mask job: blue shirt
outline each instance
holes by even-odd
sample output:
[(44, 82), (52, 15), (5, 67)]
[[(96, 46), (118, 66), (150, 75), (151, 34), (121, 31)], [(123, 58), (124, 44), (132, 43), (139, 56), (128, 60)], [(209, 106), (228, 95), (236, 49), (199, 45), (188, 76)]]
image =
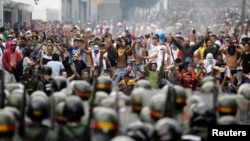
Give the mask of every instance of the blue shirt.
[(75, 47), (71, 46), (68, 51), (69, 51), (70, 56), (70, 60), (69, 60), (71, 64), (72, 62), (72, 58), (74, 54), (77, 54), (83, 58), (84, 54), (83, 50), (78, 47)]

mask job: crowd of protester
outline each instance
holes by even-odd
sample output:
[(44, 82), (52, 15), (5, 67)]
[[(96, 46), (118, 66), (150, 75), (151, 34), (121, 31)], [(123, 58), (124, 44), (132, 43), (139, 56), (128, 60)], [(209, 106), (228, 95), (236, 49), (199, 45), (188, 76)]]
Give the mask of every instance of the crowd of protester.
[[(250, 35), (249, 20), (247, 19), (240, 23), (239, 9), (235, 8), (224, 8), (215, 10), (215, 17), (211, 19), (212, 23), (201, 23), (203, 20), (194, 20), (196, 16), (205, 18), (203, 14), (214, 11), (208, 11), (203, 9), (203, 13), (195, 12), (198, 8), (193, 8), (187, 16), (187, 12), (183, 15), (179, 12), (174, 11), (170, 12), (164, 11), (160, 13), (155, 13), (147, 18), (148, 22), (135, 22), (107, 20), (102, 20), (94, 24), (78, 22), (74, 25), (70, 24), (61, 24), (57, 22), (37, 22), (35, 26), (24, 22), (22, 26), (11, 26), (7, 24), (0, 30), (0, 69), (4, 71), (4, 79), (5, 83), (18, 82), (25, 80), (31, 81), (35, 91), (38, 88), (39, 82), (43, 82), (43, 78), (40, 77), (39, 73), (41, 66), (46, 65), (52, 68), (52, 77), (61, 76), (65, 77), (69, 81), (82, 79), (87, 81), (91, 84), (94, 76), (106, 75), (113, 79), (115, 84), (120, 86), (120, 88), (124, 93), (129, 94), (131, 90), (127, 88), (140, 79), (148, 79), (153, 88), (157, 89), (168, 83), (177, 84), (193, 90), (199, 89), (202, 80), (205, 76), (210, 75), (214, 76), (219, 84), (225, 92), (235, 93), (241, 84), (250, 82), (250, 68), (249, 41)], [(154, 14), (158, 17), (167, 17), (166, 20), (156, 20)], [(165, 29), (172, 26), (174, 31), (166, 31)], [(187, 22), (184, 22), (184, 17), (188, 17)], [(177, 21), (175, 17), (180, 17)]]

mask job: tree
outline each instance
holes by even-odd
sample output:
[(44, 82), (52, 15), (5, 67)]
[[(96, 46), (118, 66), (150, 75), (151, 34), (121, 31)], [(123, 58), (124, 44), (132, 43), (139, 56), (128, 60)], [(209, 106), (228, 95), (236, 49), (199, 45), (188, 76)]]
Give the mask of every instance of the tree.
[(134, 12), (137, 7), (144, 9), (147, 9), (152, 7), (156, 5), (159, 1), (160, 0), (120, 0), (120, 5), (122, 12), (122, 17), (123, 19), (127, 19), (130, 17), (128, 16), (134, 15), (131, 13), (135, 13)]

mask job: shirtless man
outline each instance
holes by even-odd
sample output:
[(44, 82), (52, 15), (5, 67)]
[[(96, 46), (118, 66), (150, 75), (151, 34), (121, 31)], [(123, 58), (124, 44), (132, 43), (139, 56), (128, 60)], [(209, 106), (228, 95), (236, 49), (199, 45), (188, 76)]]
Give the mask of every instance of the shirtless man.
[(225, 54), (226, 64), (229, 68), (232, 75), (233, 74), (237, 73), (237, 67), (240, 65), (237, 63), (239, 59), (239, 53), (240, 53), (244, 50), (242, 49), (244, 48), (239, 45), (238, 44), (234, 45), (225, 44), (222, 48), (220, 48), (221, 53)]
[(100, 74), (101, 70), (103, 66), (103, 56), (105, 52), (106, 54), (107, 49), (104, 49), (100, 50), (99, 45), (94, 45), (92, 50), (90, 50), (87, 48), (85, 48), (83, 49), (84, 53), (85, 53), (90, 56), (92, 57), (92, 62), (93, 60), (92, 66), (93, 64), (92, 68), (92, 72), (94, 72)]

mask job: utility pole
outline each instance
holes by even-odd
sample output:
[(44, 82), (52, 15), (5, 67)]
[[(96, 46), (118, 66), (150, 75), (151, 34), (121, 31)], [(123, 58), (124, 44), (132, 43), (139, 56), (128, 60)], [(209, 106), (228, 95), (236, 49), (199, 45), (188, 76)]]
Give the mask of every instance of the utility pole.
[(246, 0), (242, 0), (242, 5), (241, 18), (241, 23), (243, 24), (245, 22), (246, 8)]

